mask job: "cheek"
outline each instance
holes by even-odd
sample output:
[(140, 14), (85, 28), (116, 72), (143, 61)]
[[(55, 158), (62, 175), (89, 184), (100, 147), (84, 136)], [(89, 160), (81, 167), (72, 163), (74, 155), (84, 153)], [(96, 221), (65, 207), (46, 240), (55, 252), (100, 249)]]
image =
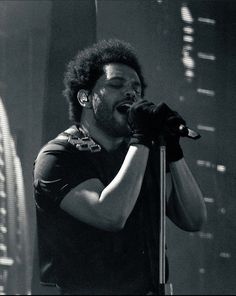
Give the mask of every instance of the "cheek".
[(103, 89), (100, 89), (99, 93), (101, 97), (104, 97), (106, 93), (106, 92), (105, 88), (101, 88)]
[(93, 102), (92, 100), (94, 112), (97, 112), (97, 110), (110, 110), (110, 113), (113, 109), (113, 104), (115, 100), (114, 101), (113, 95), (104, 88), (103, 88), (98, 91), (94, 93), (93, 98)]
[(102, 100), (101, 96), (100, 96), (96, 93), (94, 93), (92, 103), (94, 112), (96, 113), (98, 108), (99, 108), (99, 104), (100, 105)]

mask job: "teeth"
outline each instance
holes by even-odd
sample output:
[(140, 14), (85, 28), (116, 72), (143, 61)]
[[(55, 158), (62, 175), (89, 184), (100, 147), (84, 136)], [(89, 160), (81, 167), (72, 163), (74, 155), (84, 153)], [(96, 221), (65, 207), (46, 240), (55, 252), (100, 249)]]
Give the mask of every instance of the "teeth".
[(124, 106), (128, 108), (130, 108), (132, 104), (130, 103), (126, 103), (121, 106)]

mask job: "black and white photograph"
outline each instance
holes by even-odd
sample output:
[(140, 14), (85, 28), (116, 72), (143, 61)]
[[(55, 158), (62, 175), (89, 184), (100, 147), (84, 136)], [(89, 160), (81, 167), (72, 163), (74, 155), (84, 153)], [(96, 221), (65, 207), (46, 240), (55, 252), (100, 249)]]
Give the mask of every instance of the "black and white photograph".
[(0, 0), (0, 295), (236, 295), (236, 41), (236, 0)]

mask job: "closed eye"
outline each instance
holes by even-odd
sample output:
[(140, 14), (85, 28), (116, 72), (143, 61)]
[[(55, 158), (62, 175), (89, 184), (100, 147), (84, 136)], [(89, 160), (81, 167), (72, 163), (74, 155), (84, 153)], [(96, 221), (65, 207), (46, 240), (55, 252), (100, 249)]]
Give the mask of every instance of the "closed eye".
[(123, 84), (122, 83), (111, 83), (108, 85), (115, 88), (119, 88), (123, 87)]

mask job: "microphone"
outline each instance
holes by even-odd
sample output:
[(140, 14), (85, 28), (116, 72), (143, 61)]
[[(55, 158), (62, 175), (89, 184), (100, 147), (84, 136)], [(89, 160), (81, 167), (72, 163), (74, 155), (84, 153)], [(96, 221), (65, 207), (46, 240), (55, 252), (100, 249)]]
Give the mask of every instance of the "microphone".
[[(186, 137), (195, 140), (199, 139), (202, 136), (199, 133), (193, 130), (182, 124), (180, 124), (177, 129), (180, 137)], [(131, 106), (131, 104), (129, 103), (125, 103), (121, 105), (116, 109), (119, 111), (119, 112), (124, 114), (127, 113)], [(176, 130), (176, 127), (175, 128)]]
[(193, 130), (182, 124), (178, 127), (179, 135), (182, 137), (187, 137), (191, 139), (196, 140), (200, 138), (202, 136), (199, 133)]

